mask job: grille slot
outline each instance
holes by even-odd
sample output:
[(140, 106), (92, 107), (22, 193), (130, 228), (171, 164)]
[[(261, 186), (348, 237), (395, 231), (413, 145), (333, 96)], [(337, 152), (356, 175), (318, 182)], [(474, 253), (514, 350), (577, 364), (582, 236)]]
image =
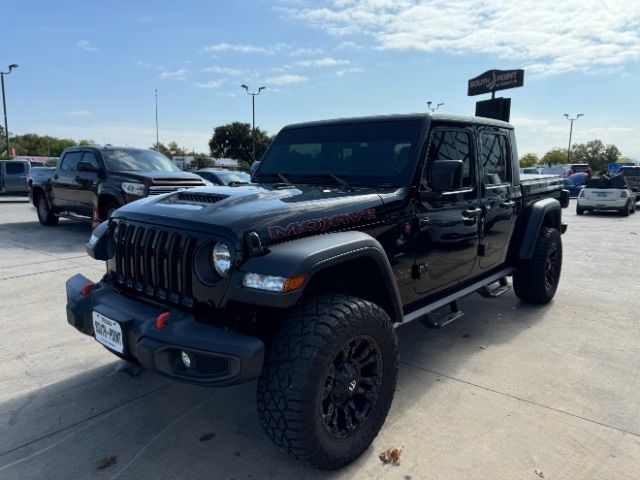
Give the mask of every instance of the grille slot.
[(118, 285), (156, 299), (181, 306), (193, 307), (193, 287), (192, 282), (193, 260), (198, 244), (197, 237), (163, 230), (155, 227), (128, 224), (121, 222), (116, 229), (116, 250), (114, 262), (115, 270), (114, 278)]

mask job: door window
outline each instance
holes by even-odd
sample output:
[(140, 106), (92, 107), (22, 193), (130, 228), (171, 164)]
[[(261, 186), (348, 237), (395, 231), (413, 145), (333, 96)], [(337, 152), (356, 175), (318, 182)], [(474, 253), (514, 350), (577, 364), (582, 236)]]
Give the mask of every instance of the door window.
[(78, 151), (79, 152), (70, 152), (65, 155), (63, 159), (62, 163), (60, 167), (62, 171), (66, 171), (67, 172), (76, 170), (76, 166), (82, 157), (82, 152)]
[(12, 175), (25, 173), (25, 164), (21, 162), (6, 162), (5, 165), (5, 170), (7, 175)]
[[(472, 152), (471, 143), (471, 137), (467, 131), (453, 129), (449, 130), (443, 129), (439, 129), (434, 131), (431, 138), (427, 155), (427, 165), (436, 160), (461, 160), (463, 163), (462, 185), (464, 190), (470, 188), (473, 184)], [(425, 168), (423, 172), (422, 184), (428, 190), (429, 180), (429, 169)]]
[(508, 153), (506, 137), (503, 135), (495, 133), (482, 133), (481, 138), (481, 163), (483, 171), (483, 177), (485, 185), (498, 185), (510, 182), (510, 170), (508, 160)]

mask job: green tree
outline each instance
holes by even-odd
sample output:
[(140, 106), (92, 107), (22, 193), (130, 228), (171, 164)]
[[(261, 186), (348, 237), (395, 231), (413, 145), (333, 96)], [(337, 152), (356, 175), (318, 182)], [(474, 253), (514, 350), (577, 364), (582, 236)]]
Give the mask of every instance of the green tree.
[(566, 149), (559, 148), (555, 148), (545, 153), (540, 163), (548, 165), (564, 164), (567, 163), (567, 153)]
[(575, 144), (571, 150), (571, 163), (588, 163), (595, 172), (606, 172), (608, 167), (608, 163), (616, 163), (622, 155), (619, 149), (614, 145), (606, 145), (600, 140), (596, 139), (583, 144)]
[(95, 143), (90, 140), (83, 140), (77, 141), (70, 139), (64, 139), (48, 136), (43, 136), (33, 133), (28, 133), (23, 135), (18, 135), (10, 137), (11, 148), (16, 150), (16, 155), (41, 156), (56, 157), (60, 155), (62, 151), (66, 148), (77, 145), (87, 145)]
[(184, 156), (188, 155), (186, 149), (179, 146), (174, 140), (166, 145), (162, 143), (155, 143), (150, 149), (155, 150), (170, 158), (177, 156)]
[(520, 158), (519, 163), (520, 167), (523, 168), (532, 167), (538, 164), (540, 161), (539, 157), (536, 154), (532, 153), (527, 153)]
[[(253, 163), (252, 152), (252, 136), (251, 125), (247, 123), (234, 122), (229, 124), (219, 126), (214, 129), (214, 133), (209, 143), (210, 150), (213, 157), (222, 158), (229, 158), (239, 160), (243, 160), (250, 164)], [(256, 128), (256, 159), (260, 159), (273, 139), (267, 133), (259, 128)]]
[(200, 154), (196, 154), (192, 163), (189, 168), (192, 170), (195, 170), (212, 167), (215, 165), (213, 160), (207, 156)]

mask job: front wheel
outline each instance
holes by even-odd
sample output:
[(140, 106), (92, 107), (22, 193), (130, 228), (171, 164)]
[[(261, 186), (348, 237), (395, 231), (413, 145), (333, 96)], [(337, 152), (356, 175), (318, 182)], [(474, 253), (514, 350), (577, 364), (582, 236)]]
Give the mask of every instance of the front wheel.
[(531, 259), (522, 263), (518, 267), (514, 273), (513, 280), (514, 292), (522, 301), (530, 303), (543, 304), (550, 302), (556, 292), (560, 277), (562, 264), (562, 244), (560, 232), (554, 228), (543, 228), (539, 236)]
[(351, 462), (367, 449), (383, 425), (394, 396), (398, 364), (398, 349), (396, 332), (387, 313), (375, 304), (358, 298), (341, 295), (327, 295), (304, 301), (293, 309), (283, 323), (267, 350), (264, 367), (258, 383), (257, 403), (260, 421), (268, 436), (280, 447), (296, 458), (323, 469), (337, 469)]
[(44, 194), (41, 193), (38, 195), (37, 206), (36, 206), (38, 218), (41, 224), (45, 226), (53, 226), (57, 225), (59, 221), (59, 217), (51, 210), (49, 206), (46, 198)]

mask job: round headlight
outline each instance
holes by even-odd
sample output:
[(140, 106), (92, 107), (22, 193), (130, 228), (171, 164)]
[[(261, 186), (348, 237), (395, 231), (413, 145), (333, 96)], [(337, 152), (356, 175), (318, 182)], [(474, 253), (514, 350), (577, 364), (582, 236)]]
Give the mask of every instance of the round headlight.
[(218, 242), (212, 250), (212, 259), (213, 265), (216, 271), (220, 276), (224, 277), (229, 271), (231, 267), (232, 260), (231, 253), (228, 247), (225, 243)]

